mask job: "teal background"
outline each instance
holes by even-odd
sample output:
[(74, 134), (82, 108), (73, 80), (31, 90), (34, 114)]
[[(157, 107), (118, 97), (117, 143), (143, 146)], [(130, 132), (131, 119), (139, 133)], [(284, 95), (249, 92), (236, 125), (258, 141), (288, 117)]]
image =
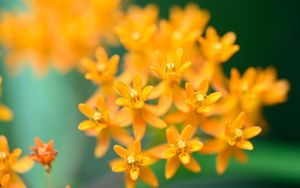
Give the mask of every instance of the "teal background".
[[(180, 170), (173, 180), (166, 182), (163, 178), (164, 163), (159, 163), (153, 166), (161, 180), (162, 187), (180, 187), (184, 186), (195, 187), (294, 187), (300, 187), (300, 126), (298, 118), (300, 102), (299, 97), (299, 64), (300, 24), (299, 1), (267, 0), (262, 1), (256, 0), (247, 1), (237, 0), (201, 0), (194, 1), (211, 12), (211, 20), (208, 24), (215, 26), (221, 35), (229, 31), (236, 32), (241, 49), (224, 67), (227, 74), (231, 67), (238, 67), (241, 71), (250, 66), (260, 66), (265, 67), (269, 65), (275, 66), (278, 70), (280, 78), (287, 78), (291, 83), (291, 89), (287, 103), (267, 108), (264, 111), (267, 119), (271, 125), (271, 131), (267, 134), (255, 140), (255, 151), (249, 152), (250, 162), (244, 166), (232, 161), (228, 171), (222, 176), (215, 175), (214, 166), (214, 157), (208, 156), (200, 156), (199, 160), (204, 170), (201, 174), (192, 174), (184, 169)], [(75, 187), (123, 187), (123, 181), (122, 176), (113, 174), (107, 165), (107, 161), (115, 156), (111, 150), (107, 156), (100, 160), (94, 158), (93, 153), (95, 139), (84, 136), (77, 128), (78, 123), (85, 118), (77, 110), (77, 105), (85, 100), (92, 94), (96, 87), (84, 79), (82, 75), (75, 70), (65, 76), (52, 69), (46, 77), (38, 77), (34, 75), (29, 67), (25, 67), (18, 75), (8, 75), (1, 57), (0, 73), (4, 78), (3, 96), (0, 100), (12, 108), (16, 117), (9, 123), (0, 123), (0, 133), (8, 137), (11, 148), (21, 147), (25, 155), (29, 153), (28, 145), (33, 145), (33, 138), (38, 135), (45, 141), (53, 138), (59, 154), (53, 166), (52, 180), (55, 188), (61, 188), (68, 183)], [(45, 173), (41, 166), (35, 165), (32, 171), (22, 176), (30, 188), (38, 188), (45, 187)], [(166, 17), (170, 6), (175, 4), (180, 5), (187, 4), (187, 0), (173, 1), (175, 0), (154, 1), (138, 0), (137, 3), (143, 5), (152, 2), (159, 5), (162, 17)], [(18, 0), (0, 0), (0, 7), (11, 9), (21, 6)], [(144, 183), (139, 186), (144, 187)]]

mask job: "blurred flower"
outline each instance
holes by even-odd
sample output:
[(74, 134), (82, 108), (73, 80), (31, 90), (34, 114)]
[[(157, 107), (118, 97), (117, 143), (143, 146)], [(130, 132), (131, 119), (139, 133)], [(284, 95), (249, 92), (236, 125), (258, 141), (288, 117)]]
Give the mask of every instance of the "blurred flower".
[(217, 135), (217, 138), (206, 142), (203, 149), (202, 148), (201, 153), (218, 153), (217, 158), (217, 172), (220, 174), (224, 173), (228, 165), (231, 156), (234, 156), (238, 161), (242, 162), (246, 162), (247, 158), (246, 154), (241, 150), (253, 150), (253, 144), (248, 140), (256, 136), (261, 132), (261, 127), (255, 126), (245, 128), (245, 113), (241, 112), (234, 120), (230, 122), (226, 122), (222, 132), (219, 132), (222, 134)]
[(114, 26), (120, 15), (120, 0), (92, 0), (87, 2), (84, 0), (63, 0), (44, 1), (36, 0), (27, 0), (26, 3), (28, 10), (15, 14), (8, 12), (4, 12), (0, 15), (4, 18), (0, 22), (0, 41), (8, 53), (6, 62), (12, 72), (19, 67), (21, 63), (29, 61), (38, 74), (42, 74), (46, 72), (51, 65), (62, 72), (66, 72), (78, 65), (80, 59), (92, 55), (93, 50), (105, 39), (110, 43), (115, 43), (114, 30)]
[(110, 162), (110, 166), (111, 166), (113, 172), (125, 172), (126, 186), (128, 188), (134, 188), (137, 181), (140, 178), (146, 183), (151, 186), (156, 187), (158, 187), (158, 181), (155, 175), (151, 169), (147, 166), (150, 166), (153, 162), (149, 156), (145, 155), (142, 151), (141, 144), (139, 140), (135, 140), (135, 141), (131, 143), (128, 150), (119, 145), (114, 145), (114, 149), (117, 155), (118, 155), (122, 158), (120, 159), (116, 159)]
[(89, 119), (82, 122), (78, 125), (79, 130), (87, 132), (88, 135), (97, 136), (97, 142), (95, 150), (95, 157), (101, 157), (105, 155), (109, 147), (110, 143), (110, 137), (111, 137), (118, 142), (123, 143), (121, 144), (127, 145), (132, 142), (132, 138), (130, 135), (123, 127), (128, 125), (130, 122), (130, 117), (127, 115), (126, 110), (117, 111), (117, 109), (113, 109), (109, 110), (105, 103), (103, 96), (98, 96), (96, 103), (97, 109), (94, 109), (83, 103), (79, 104), (79, 110)]
[[(3, 121), (8, 121), (12, 120), (13, 116), (13, 114), (11, 110), (6, 106), (4, 104), (0, 103), (0, 120)], [(2, 95), (2, 80), (3, 82), (1, 75), (0, 78), (0, 99)]]
[(35, 140), (35, 146), (30, 146), (30, 149), (34, 152), (30, 155), (32, 159), (32, 160), (43, 165), (44, 169), (49, 173), (51, 172), (52, 164), (56, 157), (58, 153), (55, 149), (54, 151), (54, 142), (55, 141), (51, 140), (47, 143), (43, 143), (39, 137), (36, 137)]
[(161, 129), (167, 126), (164, 121), (155, 115), (151, 109), (151, 106), (145, 103), (149, 98), (149, 96), (153, 90), (153, 86), (147, 86), (143, 88), (142, 83), (141, 74), (136, 74), (133, 80), (133, 86), (132, 88), (120, 81), (116, 81), (115, 84), (116, 87), (122, 97), (118, 98), (116, 102), (118, 105), (122, 106), (126, 109), (130, 109), (131, 113), (128, 114), (129, 117), (132, 117), (132, 121), (134, 134), (137, 139), (140, 139), (144, 137), (146, 126), (146, 122), (155, 127)]
[(159, 96), (159, 102), (157, 110), (156, 110), (158, 114), (162, 114), (166, 113), (169, 109), (173, 101), (177, 109), (183, 111), (188, 111), (189, 107), (185, 104), (184, 99), (185, 98), (184, 93), (180, 86), (181, 79), (184, 72), (192, 63), (188, 61), (183, 63), (182, 61), (183, 50), (180, 48), (176, 50), (175, 54), (164, 54), (160, 51), (157, 51), (157, 55), (159, 63), (159, 66), (151, 66), (151, 68), (161, 80), (161, 82), (155, 88), (153, 92), (150, 97), (155, 98)]
[(26, 186), (23, 181), (17, 174), (18, 173), (24, 173), (28, 171), (32, 168), (33, 164), (33, 162), (30, 157), (24, 157), (20, 159), (19, 158), (23, 151), (19, 148), (14, 149), (10, 154), (8, 143), (7, 140), (5, 136), (1, 135), (0, 138), (0, 183), (1, 187), (8, 188), (26, 188)]
[(223, 101), (218, 108), (218, 111), (221, 111), (228, 119), (232, 118), (237, 115), (240, 111), (244, 111), (246, 114), (247, 125), (257, 125), (264, 127), (266, 123), (263, 117), (262, 112), (262, 107), (266, 105), (272, 105), (280, 103), (285, 102), (287, 98), (287, 94), (289, 90), (289, 85), (288, 81), (283, 79), (277, 80), (276, 70), (270, 67), (264, 70), (251, 67), (246, 70), (242, 77), (237, 69), (232, 69), (231, 74), (229, 85), (229, 94), (224, 96)]
[(166, 145), (159, 146), (150, 150), (149, 152), (156, 157), (163, 158), (167, 159), (165, 170), (165, 177), (168, 179), (172, 178), (175, 174), (179, 167), (181, 162), (184, 166), (184, 167), (194, 172), (200, 172), (201, 168), (197, 161), (191, 156), (191, 153), (202, 150), (203, 144), (198, 138), (192, 138), (193, 134), (193, 129), (191, 125), (186, 125), (183, 129), (180, 135), (175, 127), (169, 127), (166, 131), (166, 133), (168, 144)]

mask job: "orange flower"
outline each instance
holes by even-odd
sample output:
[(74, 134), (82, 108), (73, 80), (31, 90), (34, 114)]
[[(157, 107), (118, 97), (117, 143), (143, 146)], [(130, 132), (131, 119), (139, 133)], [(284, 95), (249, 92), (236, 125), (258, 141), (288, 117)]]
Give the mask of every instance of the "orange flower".
[(182, 111), (188, 111), (188, 107), (184, 101), (185, 96), (184, 95), (184, 91), (180, 88), (180, 84), (181, 78), (184, 72), (191, 64), (191, 62), (182, 62), (183, 50), (180, 48), (176, 50), (175, 56), (168, 54), (164, 55), (161, 51), (157, 51), (157, 55), (159, 63), (159, 66), (151, 66), (151, 68), (157, 75), (162, 81), (155, 89), (153, 93), (152, 93), (150, 97), (153, 98), (160, 96), (159, 103), (157, 110), (157, 114), (162, 114), (166, 113), (169, 109), (173, 101), (176, 108)]
[(50, 173), (52, 166), (52, 164), (56, 157), (58, 153), (55, 149), (54, 151), (54, 142), (55, 141), (51, 140), (47, 143), (43, 143), (39, 137), (36, 137), (35, 140), (35, 146), (30, 146), (30, 149), (34, 152), (31, 154), (31, 158), (36, 162), (42, 164), (45, 169), (48, 173)]
[(78, 127), (79, 130), (87, 132), (90, 135), (97, 137), (97, 142), (95, 150), (95, 156), (100, 157), (104, 156), (108, 149), (110, 144), (110, 137), (119, 142), (123, 144), (128, 145), (132, 140), (130, 135), (123, 127), (130, 123), (130, 117), (127, 116), (126, 110), (122, 110), (118, 112), (114, 109), (109, 110), (105, 103), (104, 99), (101, 95), (97, 97), (96, 106), (96, 110), (83, 103), (79, 104), (79, 110), (90, 120), (86, 120), (80, 123)]
[(200, 125), (203, 129), (205, 125), (205, 123), (202, 118), (205, 118), (211, 115), (214, 111), (212, 108), (215, 103), (221, 98), (222, 94), (221, 92), (215, 92), (208, 94), (207, 94), (209, 87), (209, 81), (205, 78), (200, 84), (198, 90), (194, 90), (194, 89), (191, 84), (187, 82), (185, 85), (186, 93), (186, 97), (185, 101), (186, 103), (189, 107), (189, 111), (185, 112), (177, 111), (173, 113), (167, 115), (165, 119), (167, 123), (179, 123), (184, 122), (191, 125), (193, 128), (193, 132), (196, 132), (197, 128), (197, 125)]
[(116, 81), (115, 84), (116, 87), (122, 97), (118, 98), (116, 102), (118, 105), (122, 106), (126, 109), (130, 109), (131, 113), (127, 115), (132, 117), (132, 122), (133, 126), (134, 134), (136, 138), (141, 139), (144, 135), (146, 126), (145, 124), (146, 122), (153, 126), (157, 128), (164, 128), (167, 126), (164, 121), (160, 119), (160, 118), (153, 114), (152, 107), (154, 107), (145, 103), (149, 98), (149, 96), (153, 90), (153, 86), (147, 86), (143, 88), (142, 80), (140, 74), (136, 74), (133, 80), (133, 86), (132, 88), (128, 86), (124, 83), (120, 81)]
[(175, 174), (179, 167), (181, 162), (184, 166), (184, 167), (194, 172), (200, 172), (201, 168), (197, 161), (191, 156), (191, 153), (202, 150), (203, 144), (198, 138), (192, 138), (193, 134), (193, 129), (191, 125), (186, 125), (183, 129), (180, 135), (177, 130), (173, 127), (169, 127), (166, 131), (166, 133), (168, 144), (159, 146), (149, 150), (149, 153), (155, 157), (167, 159), (165, 170), (165, 177), (168, 179), (172, 178)]
[[(6, 106), (4, 104), (0, 103), (0, 120), (3, 121), (9, 121), (13, 118), (13, 114), (11, 110)], [(0, 98), (2, 95), (2, 78), (0, 75)]]
[(256, 69), (251, 67), (246, 70), (246, 72), (241, 76), (237, 69), (232, 69), (231, 74), (229, 85), (229, 94), (225, 97), (223, 101), (219, 107), (220, 113), (225, 115), (228, 119), (232, 118), (237, 115), (240, 111), (244, 111), (246, 114), (247, 125), (257, 125), (264, 127), (266, 123), (263, 117), (262, 112), (262, 106), (267, 105), (272, 105), (286, 101), (287, 97), (287, 93), (289, 89), (289, 84), (287, 80), (277, 80), (276, 72), (274, 68), (267, 68), (266, 70)]
[(28, 171), (32, 168), (33, 164), (33, 162), (30, 157), (24, 157), (20, 159), (19, 158), (22, 152), (23, 151), (19, 148), (14, 149), (10, 154), (8, 143), (7, 140), (5, 136), (1, 135), (0, 138), (0, 187), (11, 188), (26, 188), (26, 186), (22, 180), (17, 174), (18, 173), (24, 173)]
[(134, 51), (144, 51), (148, 47), (150, 43), (154, 33), (156, 30), (156, 24), (158, 13), (157, 7), (150, 4), (145, 7), (144, 9), (137, 6), (131, 6), (123, 18), (122, 18), (120, 23), (116, 27), (116, 32), (118, 35), (122, 44), (129, 50)]
[(169, 21), (165, 20), (160, 21), (159, 30), (156, 40), (159, 46), (159, 49), (168, 49), (173, 50), (179, 48), (187, 48), (192, 46), (200, 36), (202, 34), (203, 30), (209, 19), (209, 13), (205, 10), (201, 10), (197, 5), (193, 4), (189, 4), (183, 9), (176, 6), (171, 9), (170, 13), (170, 17)]
[(114, 148), (115, 152), (122, 158), (120, 159), (116, 159), (110, 162), (110, 166), (111, 166), (113, 172), (125, 172), (126, 186), (128, 188), (134, 188), (137, 181), (140, 178), (146, 183), (151, 186), (156, 187), (158, 187), (158, 181), (155, 175), (151, 169), (147, 166), (150, 166), (153, 162), (150, 157), (143, 153), (142, 151), (141, 144), (139, 140), (135, 140), (135, 141), (131, 143), (128, 150), (119, 145), (115, 145)]
[(244, 128), (245, 118), (245, 113), (241, 112), (234, 120), (230, 122), (226, 122), (223, 130), (220, 135), (217, 136), (217, 138), (209, 141), (204, 144), (204, 148), (201, 151), (201, 153), (218, 153), (217, 158), (217, 172), (220, 174), (224, 173), (228, 165), (231, 156), (233, 156), (239, 161), (244, 163), (247, 159), (247, 155), (241, 150), (253, 150), (253, 144), (248, 140), (256, 136), (261, 132), (261, 128), (256, 126)]

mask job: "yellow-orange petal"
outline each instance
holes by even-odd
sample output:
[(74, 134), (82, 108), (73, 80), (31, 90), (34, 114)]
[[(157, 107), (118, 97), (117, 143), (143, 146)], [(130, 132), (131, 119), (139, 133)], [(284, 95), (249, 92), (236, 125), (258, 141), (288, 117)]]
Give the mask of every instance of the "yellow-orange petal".
[(215, 103), (222, 97), (222, 93), (220, 92), (215, 92), (208, 95), (208, 96), (205, 100), (205, 104), (207, 105), (211, 105)]
[(230, 154), (230, 150), (228, 149), (227, 149), (223, 151), (217, 155), (217, 173), (219, 174), (223, 174), (225, 170), (226, 170), (229, 163)]
[(177, 150), (173, 147), (169, 147), (163, 154), (163, 158), (168, 158), (166, 159), (172, 158), (177, 154)]
[(125, 176), (126, 188), (135, 188), (136, 182), (137, 181), (132, 180), (130, 176), (130, 173), (125, 173)]
[(112, 162), (111, 161), (112, 171), (115, 172), (123, 172), (127, 170), (127, 165), (126, 161), (125, 161), (121, 159), (120, 160), (116, 160)]
[(129, 153), (133, 155), (137, 155), (141, 153), (142, 151), (141, 143), (139, 139), (134, 140), (130, 145), (129, 148)]
[(11, 157), (16, 160), (21, 156), (22, 152), (23, 151), (19, 148), (14, 149), (11, 153)]
[(101, 112), (103, 112), (107, 110), (107, 107), (103, 96), (102, 95), (98, 96), (98, 97), (96, 101), (96, 103), (97, 109)]
[(124, 108), (122, 109), (116, 113), (116, 115), (111, 119), (110, 124), (111, 124), (115, 126), (121, 127), (125, 127), (132, 123), (132, 120), (131, 113), (128, 109)]
[(83, 103), (79, 104), (79, 109), (81, 113), (85, 115), (85, 116), (89, 118), (93, 115), (94, 111), (94, 110), (87, 105)]
[(236, 128), (241, 128), (239, 129), (243, 128), (245, 121), (245, 114), (244, 112), (240, 112), (240, 114), (235, 118), (231, 124), (231, 127)]
[(114, 150), (118, 156), (119, 155), (121, 158), (126, 159), (128, 157), (129, 153), (129, 151), (123, 147), (119, 145), (114, 145)]
[(192, 85), (188, 82), (187, 81), (185, 85), (185, 89), (187, 97), (188, 98), (193, 98), (194, 96), (194, 91), (195, 91)]
[(187, 145), (189, 149), (190, 152), (200, 151), (203, 147), (203, 143), (198, 139), (197, 138), (193, 139), (187, 143)]
[(11, 188), (26, 188), (26, 186), (22, 179), (15, 173), (11, 173), (10, 176), (10, 180), (8, 184), (8, 187)]
[(8, 174), (3, 175), (0, 179), (0, 187), (3, 186), (1, 187), (6, 188), (8, 184), (10, 179), (10, 175)]
[(135, 113), (133, 118), (133, 122), (132, 127), (133, 125), (133, 130), (135, 138), (140, 139), (142, 139), (144, 136), (146, 128), (145, 120), (143, 119), (141, 114), (137, 114)]
[(140, 169), (140, 177), (144, 182), (153, 187), (158, 187), (159, 183), (158, 184), (158, 180), (154, 173), (151, 169), (147, 167), (144, 167)]
[(97, 139), (96, 147), (94, 152), (96, 157), (99, 158), (104, 156), (108, 150), (109, 149), (110, 141), (110, 140), (109, 136), (106, 131), (101, 131), (98, 136)]
[(142, 91), (142, 79), (140, 74), (138, 73), (136, 73), (133, 79), (133, 83), (131, 84), (133, 84), (133, 88), (137, 91), (138, 95), (141, 95)]
[(177, 156), (174, 157), (169, 159), (167, 159), (165, 169), (165, 175), (166, 179), (169, 179), (173, 177), (178, 169), (180, 164), (180, 162)]
[(181, 163), (186, 164), (188, 164), (190, 162), (191, 158), (190, 154), (186, 152), (183, 152), (178, 155), (178, 156), (181, 162)]
[(166, 88), (166, 83), (167, 82), (163, 81), (161, 82), (154, 87), (152, 92), (150, 93), (149, 98), (150, 99), (155, 99), (159, 97), (165, 92)]
[(2, 152), (9, 153), (9, 148), (7, 140), (5, 136), (3, 135), (1, 135), (0, 138), (0, 151)]
[(172, 113), (166, 115), (164, 119), (166, 123), (171, 124), (181, 123), (182, 122), (186, 120), (187, 116), (187, 114), (180, 111), (176, 111)]
[(123, 128), (117, 127), (115, 127), (111, 126), (110, 128), (109, 126), (110, 133), (112, 138), (118, 142), (124, 145), (128, 145), (127, 146), (133, 141), (133, 139), (127, 130)]
[(186, 97), (184, 91), (185, 90), (182, 90), (179, 86), (175, 86), (171, 89), (173, 89), (172, 95), (174, 104), (177, 109), (183, 112), (189, 112), (190, 108), (185, 102)]
[(152, 148), (147, 151), (147, 154), (156, 158), (165, 158), (165, 154), (169, 147), (169, 145), (167, 144), (162, 144), (164, 145), (160, 145)]
[(189, 68), (192, 63), (193, 62), (188, 61), (186, 62), (184, 62), (180, 67), (179, 65), (178, 71), (177, 71), (179, 76), (180, 76)]
[(199, 163), (192, 157), (190, 158), (190, 162), (186, 164), (183, 164), (185, 168), (186, 168), (192, 171), (193, 172), (197, 173), (201, 171), (201, 167)]
[(226, 146), (226, 142), (222, 141), (224, 140), (218, 139), (212, 139), (214, 140), (210, 140), (206, 142), (205, 142), (203, 147), (200, 151), (200, 153), (207, 154), (211, 154), (218, 153), (224, 150)]
[(93, 122), (89, 120), (86, 120), (82, 122), (78, 125), (78, 129), (82, 131), (89, 130), (96, 126), (97, 125)]
[(126, 98), (129, 99), (131, 98), (130, 93), (130, 88), (124, 83), (120, 81), (115, 81), (115, 86), (118, 91), (120, 94), (121, 95)]
[(246, 150), (253, 150), (253, 145), (250, 141), (244, 140), (239, 142), (238, 141), (237, 146), (238, 148)]
[(243, 163), (247, 162), (248, 158), (246, 154), (243, 150), (237, 149), (236, 148), (233, 152), (233, 157), (234, 155), (235, 159), (241, 163)]
[(180, 135), (180, 138), (184, 141), (188, 141), (186, 140), (192, 139), (190, 138), (194, 135), (192, 135), (194, 131), (193, 132), (193, 127), (190, 125), (186, 125), (183, 129)]
[(121, 97), (117, 99), (116, 102), (117, 105), (126, 107), (130, 108), (132, 105), (132, 103), (126, 98)]
[(205, 79), (202, 80), (198, 88), (198, 92), (199, 92), (204, 95), (208, 92), (209, 86), (209, 80), (205, 78)]
[(245, 139), (249, 139), (254, 137), (258, 135), (262, 130), (261, 127), (255, 126), (253, 127), (247, 127), (243, 132), (243, 136), (244, 134)]
[(7, 121), (5, 122), (12, 120), (13, 116), (13, 114), (11, 110), (6, 106), (2, 104), (0, 104), (0, 120), (3, 121)]
[(145, 86), (147, 87), (143, 88), (141, 98), (143, 99), (141, 100), (145, 100), (144, 101), (148, 99), (154, 88), (153, 86)]
[(24, 157), (20, 159), (12, 166), (12, 169), (16, 172), (20, 173), (24, 173), (28, 171), (32, 168), (34, 163), (32, 159), (30, 158), (32, 157)]
[(158, 117), (154, 116), (156, 115), (151, 114), (151, 112), (146, 110), (143, 110), (143, 116), (146, 122), (154, 127), (159, 128), (159, 129), (166, 128), (167, 126), (167, 125), (163, 120)]
[(129, 172), (130, 174), (130, 178), (134, 181), (136, 181), (138, 179), (140, 172), (140, 168), (136, 167), (132, 167), (134, 168), (131, 168)]
[(170, 127), (166, 129), (166, 134), (167, 140), (169, 144), (176, 144), (179, 136), (178, 132), (175, 127)]

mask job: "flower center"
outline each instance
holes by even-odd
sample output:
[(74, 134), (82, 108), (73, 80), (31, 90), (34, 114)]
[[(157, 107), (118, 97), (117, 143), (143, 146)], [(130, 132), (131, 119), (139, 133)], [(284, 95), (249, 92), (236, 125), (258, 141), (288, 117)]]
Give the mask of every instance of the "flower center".
[(175, 64), (171, 62), (172, 63), (167, 63), (166, 66), (166, 71), (165, 69), (166, 73), (170, 74), (174, 74), (176, 71), (176, 65)]
[(184, 141), (180, 140), (177, 142), (177, 144), (178, 148), (182, 149), (186, 147), (186, 143)]
[(107, 66), (103, 63), (98, 63), (97, 65), (97, 69), (99, 73), (103, 73), (105, 71), (106, 67)]
[(138, 96), (138, 92), (134, 89), (131, 89), (130, 92), (131, 100), (134, 106), (134, 108), (135, 108), (139, 109), (143, 107), (144, 103), (141, 99), (139, 95)]
[(214, 46), (215, 49), (217, 50), (221, 50), (222, 46), (223, 45), (219, 42), (217, 42)]
[(234, 145), (238, 142), (242, 140), (243, 140), (243, 131), (241, 129), (237, 128), (235, 128), (230, 139), (229, 138), (228, 142), (230, 145)]
[(138, 32), (133, 32), (131, 36), (132, 39), (135, 40), (135, 41), (140, 39), (141, 37), (140, 33)]
[(103, 124), (107, 123), (107, 122), (109, 118), (109, 112), (107, 111), (103, 113), (98, 112), (94, 112), (93, 117), (92, 115), (92, 120), (98, 124)]
[(127, 162), (130, 164), (136, 163), (135, 162), (135, 160), (133, 156), (131, 155), (130, 154), (127, 158)]

